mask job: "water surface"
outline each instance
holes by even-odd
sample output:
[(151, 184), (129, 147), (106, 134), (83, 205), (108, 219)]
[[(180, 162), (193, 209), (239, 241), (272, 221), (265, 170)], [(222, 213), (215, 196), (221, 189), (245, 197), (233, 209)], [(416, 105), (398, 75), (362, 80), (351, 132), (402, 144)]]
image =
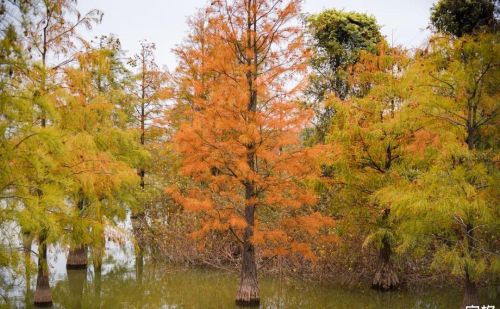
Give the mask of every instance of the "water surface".
[[(55, 308), (238, 308), (233, 304), (239, 277), (237, 273), (206, 269), (188, 268), (162, 264), (146, 263), (142, 272), (138, 272), (135, 267), (133, 247), (129, 237), (125, 235), (124, 239), (117, 243), (109, 240), (106, 244), (106, 256), (100, 277), (95, 275), (92, 265), (86, 270), (65, 270), (67, 249), (59, 246), (49, 246), (49, 256), (50, 278)], [(403, 309), (420, 308), (458, 308), (462, 298), (462, 291), (454, 287), (440, 289), (429, 287), (388, 292), (380, 292), (367, 288), (347, 288), (332, 284), (318, 283), (268, 276), (259, 276), (261, 308), (330, 308), (334, 309), (353, 308), (399, 308)], [(8, 272), (0, 269), (0, 293), (5, 299), (0, 299), (0, 307), (32, 308), (33, 292), (35, 287), (36, 275), (32, 275), (31, 285), (27, 288), (22, 275), (11, 278)], [(483, 305), (494, 305), (500, 309), (500, 302), (495, 298), (495, 294), (489, 294), (482, 290)], [(35, 255), (32, 262), (36, 264)]]
[[(100, 280), (96, 279), (91, 268), (87, 270), (69, 270), (65, 278), (55, 281), (53, 288), (54, 308), (235, 308), (234, 298), (238, 281), (237, 274), (213, 270), (185, 268), (170, 266), (148, 266), (139, 277), (135, 271), (124, 268), (117, 268), (102, 276)], [(412, 291), (407, 290), (385, 293), (363, 288), (348, 289), (333, 285), (307, 282), (297, 280), (271, 277), (262, 277), (260, 283), (262, 308), (407, 308), (458, 308), (461, 297), (460, 291), (452, 289), (435, 289)], [(25, 295), (12, 298), (16, 307), (30, 307), (33, 295)]]

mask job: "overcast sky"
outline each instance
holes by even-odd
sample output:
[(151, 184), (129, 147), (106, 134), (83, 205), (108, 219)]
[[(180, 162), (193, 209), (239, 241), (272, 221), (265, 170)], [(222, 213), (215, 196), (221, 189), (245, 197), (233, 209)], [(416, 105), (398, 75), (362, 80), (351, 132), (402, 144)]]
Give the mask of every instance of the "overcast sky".
[[(112, 33), (119, 37), (123, 47), (130, 55), (138, 52), (139, 42), (144, 39), (156, 43), (157, 49), (156, 54), (158, 63), (162, 66), (166, 65), (171, 71), (176, 65), (176, 60), (171, 50), (175, 45), (181, 42), (187, 32), (186, 18), (194, 13), (196, 9), (204, 6), (208, 2), (205, 0), (79, 0), (80, 11), (84, 13), (91, 9), (96, 8), (104, 12), (103, 22), (97, 26), (87, 35), (89, 39), (93, 36), (98, 36)], [(420, 46), (429, 34), (426, 28), (429, 22), (430, 8), (436, 0), (305, 0), (303, 9), (304, 13), (314, 13), (329, 8), (334, 8), (371, 14), (375, 16), (389, 42), (393, 39), (394, 44), (401, 44), (409, 48)]]

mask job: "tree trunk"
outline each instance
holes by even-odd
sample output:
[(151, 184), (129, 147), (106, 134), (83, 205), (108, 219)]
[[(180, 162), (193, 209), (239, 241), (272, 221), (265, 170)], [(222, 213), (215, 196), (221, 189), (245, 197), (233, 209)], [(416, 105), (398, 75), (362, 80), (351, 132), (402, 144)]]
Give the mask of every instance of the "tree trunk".
[[(464, 270), (464, 296), (462, 304), (462, 308), (465, 308), (467, 306), (473, 305), (480, 306), (478, 291), (475, 282), (471, 281), (469, 268), (467, 263)], [(470, 257), (474, 257), (475, 240), (474, 235), (474, 226), (471, 222), (465, 225), (465, 235), (467, 243), (467, 250)]]
[(379, 290), (386, 291), (394, 289), (399, 286), (399, 279), (396, 272), (390, 259), (392, 252), (391, 247), (388, 240), (384, 237), (382, 247), (379, 252), (379, 266), (376, 272), (372, 283), (372, 287)]
[[(71, 246), (69, 252), (66, 264), (66, 269), (85, 269), (88, 263), (87, 252), (87, 246), (83, 244), (75, 247)], [(86, 204), (86, 199), (81, 189), (79, 193), (80, 197), (77, 203), (77, 208), (80, 216), (81, 216)], [(85, 233), (86, 231), (74, 230), (78, 227), (74, 226), (73, 228), (73, 232), (79, 234), (78, 232), (82, 232)]]
[(32, 244), (33, 238), (30, 233), (26, 232), (24, 232), (22, 236), (23, 242), (24, 259), (25, 267), (25, 277), (27, 293), (29, 293), (31, 284), (31, 271), (30, 273), (31, 266), (31, 256)]
[[(397, 274), (391, 261), (392, 250), (391, 246), (390, 241), (386, 235), (382, 240), (382, 246), (379, 251), (379, 265), (374, 277), (372, 284), (372, 287), (379, 290), (386, 291), (394, 289), (398, 287), (400, 282)], [(389, 220), (390, 209), (384, 209), (383, 220)]]
[(101, 240), (92, 246), (92, 260), (94, 268), (94, 271), (99, 270), (102, 268), (102, 263), (105, 251), (105, 242), (104, 235), (105, 234), (101, 235)]
[(144, 264), (144, 256), (142, 250), (140, 250), (136, 256), (136, 279), (138, 283), (142, 283), (143, 274)]
[(47, 247), (44, 237), (40, 237), (39, 245), (38, 268), (37, 280), (35, 293), (34, 298), (34, 305), (44, 307), (52, 306), (53, 303), (49, 281), (49, 272), (47, 260)]
[(236, 304), (239, 306), (258, 306), (260, 303), (258, 282), (257, 279), (257, 269), (255, 259), (255, 249), (253, 245), (249, 243), (245, 243), (243, 247), (243, 257), (240, 282), (236, 298)]
[[(244, 183), (245, 189), (245, 216), (246, 226), (243, 241), (242, 264), (240, 278), (240, 282), (236, 297), (236, 304), (240, 306), (258, 306), (260, 303), (259, 290), (257, 276), (257, 269), (255, 257), (255, 245), (252, 243), (253, 239), (255, 220), (255, 201), (257, 197), (254, 180), (246, 179)], [(247, 81), (248, 99), (249, 99), (247, 109), (248, 115), (246, 121), (251, 123), (255, 118), (258, 103), (256, 83), (258, 72), (258, 64), (257, 27), (257, 0), (251, 0), (247, 2), (247, 25), (246, 29), (247, 35), (247, 48), (253, 50), (253, 55), (242, 55), (242, 59), (246, 59), (246, 63), (248, 67), (246, 74)], [(256, 160), (255, 140), (246, 145), (247, 157), (247, 163), (252, 173), (257, 173)]]
[[(255, 206), (253, 205), (247, 205), (245, 208), (245, 217), (247, 225), (245, 230), (243, 242), (242, 263), (239, 288), (236, 297), (236, 304), (240, 306), (258, 306), (260, 302), (257, 275), (257, 269), (255, 257), (255, 247), (252, 242), (254, 224)], [(254, 189), (252, 184), (247, 183), (246, 188), (246, 196), (248, 202), (254, 195)]]
[(67, 259), (66, 268), (69, 269), (86, 269), (88, 263), (87, 254), (87, 247), (85, 246), (81, 246), (79, 247), (70, 249), (69, 254)]
[(461, 308), (466, 308), (466, 306), (470, 306), (474, 305), (478, 306), (480, 305), (478, 291), (476, 285), (473, 281), (471, 281), (467, 270), (466, 270), (464, 278), (464, 296)]
[[(31, 289), (31, 267), (32, 263), (31, 258), (32, 243), (33, 239), (32, 235), (28, 232), (23, 232), (22, 236), (24, 253), (25, 275), (25, 281), (26, 287), (25, 296), (25, 300), (31, 299), (32, 290)], [(26, 303), (25, 304), (27, 308), (30, 305)]]

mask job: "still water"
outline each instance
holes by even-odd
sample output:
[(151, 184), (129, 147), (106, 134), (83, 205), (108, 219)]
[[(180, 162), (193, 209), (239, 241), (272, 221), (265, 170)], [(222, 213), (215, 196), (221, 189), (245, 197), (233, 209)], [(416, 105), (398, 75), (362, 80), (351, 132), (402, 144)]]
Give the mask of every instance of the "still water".
[[(132, 244), (126, 239), (118, 244), (109, 240), (106, 245), (106, 257), (100, 279), (94, 272), (92, 265), (86, 270), (66, 270), (65, 266), (67, 249), (56, 246), (49, 247), (49, 262), (54, 308), (235, 308), (234, 300), (239, 274), (215, 270), (186, 268), (158, 263), (147, 263), (141, 272), (136, 271)], [(347, 288), (335, 285), (315, 283), (298, 280), (267, 276), (259, 277), (261, 297), (261, 308), (350, 308), (399, 308), (404, 309), (415, 308), (458, 308), (462, 297), (461, 290), (454, 288), (438, 289), (434, 288), (410, 289), (394, 292), (382, 293), (366, 288)], [(36, 278), (34, 274), (28, 289), (21, 275), (10, 278), (8, 273), (0, 271), (2, 282), (11, 284), (0, 286), (0, 308), (32, 308), (34, 286)], [(500, 304), (494, 295), (481, 291), (484, 304), (495, 305), (500, 309)]]
[[(238, 280), (237, 274), (213, 270), (184, 268), (169, 266), (147, 266), (139, 276), (134, 270), (119, 267), (103, 275), (101, 279), (96, 279), (91, 268), (87, 270), (68, 270), (66, 275), (52, 284), (55, 308), (234, 308), (234, 297)], [(449, 289), (435, 289), (416, 291), (402, 291), (387, 293), (381, 293), (368, 289), (349, 289), (331, 285), (313, 283), (296, 280), (265, 277), (260, 279), (261, 296), (262, 300), (261, 308), (432, 308), (458, 308), (461, 297), (460, 291)], [(12, 307), (31, 307), (33, 293), (15, 296), (10, 299)]]
[[(168, 266), (156, 267), (151, 266), (145, 268), (141, 276), (137, 276), (135, 272), (124, 269), (116, 269), (103, 276), (100, 281), (95, 278), (91, 270), (69, 270), (66, 277), (55, 282), (53, 288), (54, 308), (234, 308), (234, 298), (237, 281), (237, 274), (210, 270), (181, 268)], [(381, 293), (368, 289), (349, 289), (323, 284), (317, 284), (295, 280), (288, 280), (276, 278), (260, 278), (261, 290), (262, 308), (454, 308), (458, 308), (461, 296), (459, 292), (450, 290), (410, 291), (403, 291), (388, 293)], [(12, 300), (13, 307), (30, 307), (32, 295), (18, 297)]]

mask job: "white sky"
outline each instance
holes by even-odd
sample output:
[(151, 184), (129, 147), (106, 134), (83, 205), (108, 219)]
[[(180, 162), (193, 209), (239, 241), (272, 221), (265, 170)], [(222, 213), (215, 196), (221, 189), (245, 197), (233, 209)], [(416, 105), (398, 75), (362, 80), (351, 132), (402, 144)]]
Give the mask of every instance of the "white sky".
[[(79, 8), (82, 14), (95, 8), (104, 12), (103, 22), (87, 34), (88, 39), (105, 34), (114, 34), (120, 39), (123, 48), (127, 51), (129, 56), (137, 52), (139, 47), (139, 42), (144, 39), (155, 43), (157, 47), (156, 54), (158, 63), (162, 66), (166, 65), (172, 71), (176, 65), (176, 58), (170, 50), (183, 40), (187, 32), (186, 18), (194, 13), (196, 9), (204, 6), (208, 2), (204, 0), (142, 0), (138, 1), (128, 0), (79, 0)], [(324, 9), (333, 8), (370, 14), (375, 16), (389, 42), (393, 39), (394, 44), (400, 44), (408, 48), (415, 47), (421, 45), (430, 33), (425, 29), (429, 23), (430, 8), (436, 0), (305, 0), (303, 9), (304, 13), (315, 13)]]

